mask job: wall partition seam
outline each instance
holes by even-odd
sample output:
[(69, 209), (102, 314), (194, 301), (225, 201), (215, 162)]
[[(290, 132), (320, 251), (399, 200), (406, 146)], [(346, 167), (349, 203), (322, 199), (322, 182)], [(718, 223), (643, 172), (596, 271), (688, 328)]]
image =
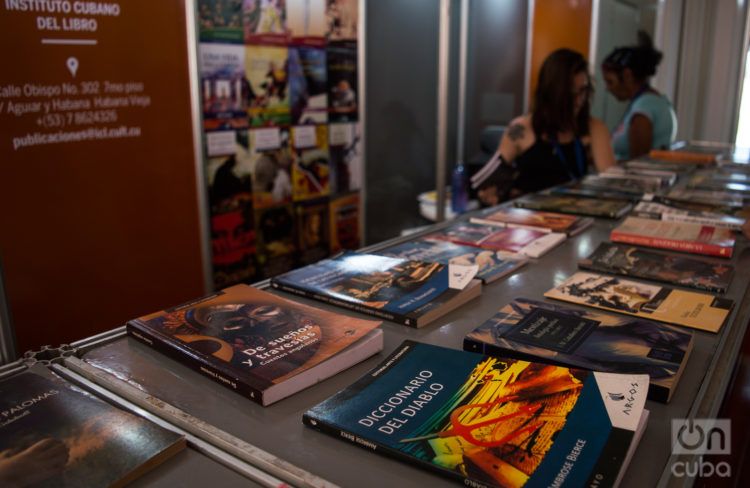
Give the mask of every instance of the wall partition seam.
[[(357, 74), (359, 91), (358, 97), (359, 143), (362, 168), (361, 170), (362, 174), (367, 174), (367, 157), (366, 153), (367, 143), (366, 118), (367, 105), (366, 86), (366, 49), (367, 17), (366, 12), (368, 5), (368, 0), (361, 0), (358, 12), (357, 48), (358, 70)], [(367, 213), (365, 212), (367, 200), (367, 185), (363, 183), (359, 191), (360, 198), (359, 211), (359, 225), (360, 247), (364, 246), (366, 234), (365, 231), (367, 223)]]
[(188, 71), (190, 90), (190, 106), (192, 117), (192, 121), (194, 164), (194, 169), (196, 185), (200, 241), (204, 289), (205, 293), (211, 292), (214, 288), (212, 276), (213, 271), (211, 263), (210, 240), (207, 191), (203, 160), (202, 129), (202, 114), (200, 102), (200, 96), (198, 74), (198, 44), (196, 16), (197, 9), (196, 0), (185, 0), (184, 6), (187, 41)]
[(458, 86), (457, 134), (456, 147), (456, 152), (457, 162), (462, 164), (465, 159), (465, 134), (466, 122), (465, 118), (467, 75), (468, 35), (470, 0), (458, 0), (461, 2), (460, 17), (459, 61)]
[[(729, 129), (730, 133), (730, 137), (729, 141), (733, 144), (736, 142), (739, 125), (740, 110), (743, 102), (743, 95), (749, 97), (749, 93), (743, 93), (744, 81), (748, 73), (746, 69), (747, 65), (748, 47), (750, 40), (750, 8), (747, 0), (741, 0), (738, 4), (744, 18), (742, 32), (740, 36), (741, 40), (739, 68), (737, 83), (735, 90), (735, 103), (731, 105), (732, 116)], [(744, 103), (750, 102), (749, 100)]]
[(10, 363), (16, 359), (16, 344), (14, 331), (12, 326), (9, 305), (5, 291), (4, 276), (1, 255), (0, 258), (0, 365)]
[(600, 20), (600, 0), (593, 0), (592, 4), (590, 28), (589, 51), (588, 55), (589, 63), (589, 69), (592, 74), (597, 70), (596, 62), (598, 51), (598, 36), (599, 32), (598, 27)]
[(530, 93), (531, 77), (532, 51), (533, 29), (533, 25), (535, 9), (535, 0), (528, 0), (527, 5), (528, 10), (527, 15), (526, 41), (525, 56), (525, 71), (523, 91), (523, 108), (522, 112), (526, 113), (530, 111)]
[(445, 216), (447, 153), (447, 128), (449, 64), (450, 18), (450, 6), (451, 0), (440, 0), (439, 27), (438, 83), (437, 98), (437, 133), (436, 170), (437, 210), (436, 220), (439, 222), (444, 220)]

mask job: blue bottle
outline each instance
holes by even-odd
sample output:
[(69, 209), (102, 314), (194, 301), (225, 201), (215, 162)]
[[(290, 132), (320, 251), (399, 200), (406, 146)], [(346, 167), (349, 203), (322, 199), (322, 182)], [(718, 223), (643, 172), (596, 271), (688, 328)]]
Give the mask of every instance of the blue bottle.
[(463, 164), (460, 160), (455, 166), (452, 173), (451, 184), (451, 206), (452, 210), (456, 215), (466, 211), (468, 203), (468, 186), (467, 175)]

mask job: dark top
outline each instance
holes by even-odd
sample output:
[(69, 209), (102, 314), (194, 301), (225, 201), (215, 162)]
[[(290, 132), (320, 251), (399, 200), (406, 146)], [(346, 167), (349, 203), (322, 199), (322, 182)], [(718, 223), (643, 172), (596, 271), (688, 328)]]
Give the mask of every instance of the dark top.
[(575, 141), (558, 145), (562, 153), (562, 158), (555, 152), (555, 146), (550, 142), (537, 138), (536, 142), (527, 150), (516, 158), (515, 162), (519, 171), (513, 187), (523, 193), (535, 192), (585, 176), (588, 169), (589, 161), (586, 148), (582, 146), (582, 156), (583, 160), (582, 171), (578, 168), (576, 157)]

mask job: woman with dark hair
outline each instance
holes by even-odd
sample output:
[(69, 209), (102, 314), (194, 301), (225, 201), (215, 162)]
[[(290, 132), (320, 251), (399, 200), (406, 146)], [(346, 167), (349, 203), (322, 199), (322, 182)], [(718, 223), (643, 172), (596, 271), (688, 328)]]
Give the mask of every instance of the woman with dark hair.
[(586, 60), (580, 53), (567, 49), (560, 49), (548, 55), (541, 67), (531, 113), (514, 118), (504, 133), (494, 157), (472, 177), (472, 187), (478, 190), (478, 196), (484, 205), (493, 205), (525, 193), (537, 191), (583, 177), (592, 163), (599, 172), (615, 163), (609, 132), (603, 122), (590, 116), (590, 99), (592, 88)]
[(649, 85), (649, 78), (656, 73), (656, 69), (662, 58), (662, 54), (653, 47), (650, 37), (642, 31), (639, 34), (639, 44), (635, 46), (617, 48), (605, 58), (602, 64), (603, 75), (608, 91), (620, 101), (629, 101), (628, 108), (613, 135), (613, 147), (618, 160), (632, 159), (646, 154), (652, 149), (668, 149), (675, 139), (677, 128), (677, 122), (675, 112), (669, 100)]

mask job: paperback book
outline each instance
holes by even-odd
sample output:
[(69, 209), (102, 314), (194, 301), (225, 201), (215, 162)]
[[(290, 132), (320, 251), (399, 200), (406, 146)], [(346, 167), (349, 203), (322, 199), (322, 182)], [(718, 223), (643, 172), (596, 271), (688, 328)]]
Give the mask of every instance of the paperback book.
[(611, 231), (610, 238), (613, 242), (617, 242), (686, 252), (728, 258), (732, 257), (735, 240), (731, 230), (707, 225), (684, 222), (673, 222), (637, 217), (627, 217), (622, 224)]
[(565, 240), (566, 234), (528, 228), (500, 228), (496, 226), (479, 224), (468, 222), (458, 222), (426, 237), (433, 239), (445, 240), (453, 243), (535, 258), (542, 256)]
[(86, 393), (57, 377), (44, 367), (33, 367), (27, 371), (16, 374), (0, 382), (0, 487), (39, 487), (124, 486), (179, 452), (185, 448), (185, 438), (181, 435), (161, 427), (143, 418), (129, 413)]
[(667, 171), (682, 174), (693, 172), (697, 167), (697, 165), (686, 163), (680, 163), (654, 159), (647, 156), (624, 162), (623, 164), (625, 168), (630, 169), (646, 170)]
[(741, 194), (733, 193), (726, 191), (711, 190), (691, 189), (673, 189), (667, 195), (668, 198), (683, 200), (689, 200), (700, 203), (713, 205), (737, 207), (741, 207), (745, 205), (745, 199)]
[(693, 346), (693, 334), (676, 327), (638, 318), (618, 316), (593, 311), (570, 308), (523, 298), (518, 298), (503, 307), (492, 317), (465, 337), (463, 344), (464, 350), (495, 356), (550, 363), (562, 366), (616, 373), (647, 374), (650, 378), (649, 399), (666, 403), (671, 399)]
[(580, 260), (578, 264), (580, 268), (597, 272), (609, 273), (675, 284), (711, 292), (725, 293), (731, 281), (734, 271), (734, 267), (730, 265), (673, 253), (663, 252), (622, 244), (606, 243), (601, 243), (598, 247), (588, 258)]
[(516, 207), (538, 210), (558, 212), (570, 214), (617, 219), (621, 217), (631, 210), (632, 206), (629, 202), (621, 200), (612, 200), (559, 195), (554, 195), (534, 194), (515, 201), (514, 203)]
[(392, 246), (376, 252), (379, 254), (413, 260), (435, 262), (443, 264), (456, 264), (468, 266), (475, 265), (479, 268), (476, 277), (486, 284), (493, 282), (516, 271), (528, 261), (523, 258), (511, 257), (496, 251), (455, 244), (447, 241), (428, 239), (419, 239)]
[(659, 169), (632, 167), (624, 166), (612, 166), (599, 175), (607, 177), (629, 177), (654, 179), (659, 182), (659, 188), (670, 187), (676, 183), (678, 175), (677, 171), (671, 171)]
[(715, 165), (718, 160), (719, 154), (712, 151), (697, 150), (693, 147), (680, 150), (660, 150), (654, 149), (649, 152), (649, 157), (658, 160), (699, 165)]
[(129, 335), (195, 370), (209, 378), (265, 406), (271, 404), (333, 375), (381, 351), (383, 346), (382, 332), (377, 321), (357, 319), (297, 303), (247, 285), (240, 284), (176, 307), (141, 317), (126, 323)]
[(690, 211), (651, 201), (641, 201), (635, 207), (631, 215), (635, 216), (667, 221), (672, 222), (685, 222), (697, 224), (701, 224), (734, 230), (740, 230), (745, 223), (745, 219), (716, 213)]
[(657, 177), (609, 174), (604, 173), (599, 175), (588, 175), (581, 180), (581, 185), (585, 187), (615, 191), (626, 193), (642, 194), (646, 192), (652, 192), (657, 191), (662, 188), (662, 180)]
[(545, 293), (545, 297), (641, 317), (711, 332), (718, 332), (724, 323), (734, 304), (733, 300), (714, 296), (710, 294), (676, 289), (626, 280), (616, 277), (585, 272), (578, 272), (556, 287)]
[(513, 227), (563, 233), (573, 236), (578, 234), (593, 224), (593, 219), (586, 217), (577, 217), (573, 215), (539, 211), (509, 207), (499, 208), (491, 208), (470, 219), (473, 223), (503, 227)]
[(475, 487), (568, 486), (616, 486), (622, 476), (646, 424), (647, 412), (644, 408), (648, 387), (648, 376), (593, 372), (513, 359), (489, 357), (479, 354), (406, 341), (382, 363), (355, 383), (304, 413), (303, 421), (307, 426), (359, 446)]
[(477, 266), (444, 265), (444, 264), (369, 254), (347, 252), (337, 256), (272, 278), (271, 285), (278, 289), (410, 326), (419, 328), (477, 296), (481, 293), (481, 281), (475, 278)]
[(626, 192), (593, 187), (585, 186), (580, 182), (574, 182), (552, 188), (549, 192), (551, 195), (593, 199), (598, 200), (611, 200), (631, 202), (637, 202), (643, 194), (639, 193)]
[(715, 214), (720, 214), (744, 218), (747, 216), (741, 205), (734, 205), (722, 203), (715, 204), (700, 202), (689, 199), (677, 198), (651, 194), (644, 194), (641, 200), (669, 206), (676, 209), (685, 210), (692, 212)]

